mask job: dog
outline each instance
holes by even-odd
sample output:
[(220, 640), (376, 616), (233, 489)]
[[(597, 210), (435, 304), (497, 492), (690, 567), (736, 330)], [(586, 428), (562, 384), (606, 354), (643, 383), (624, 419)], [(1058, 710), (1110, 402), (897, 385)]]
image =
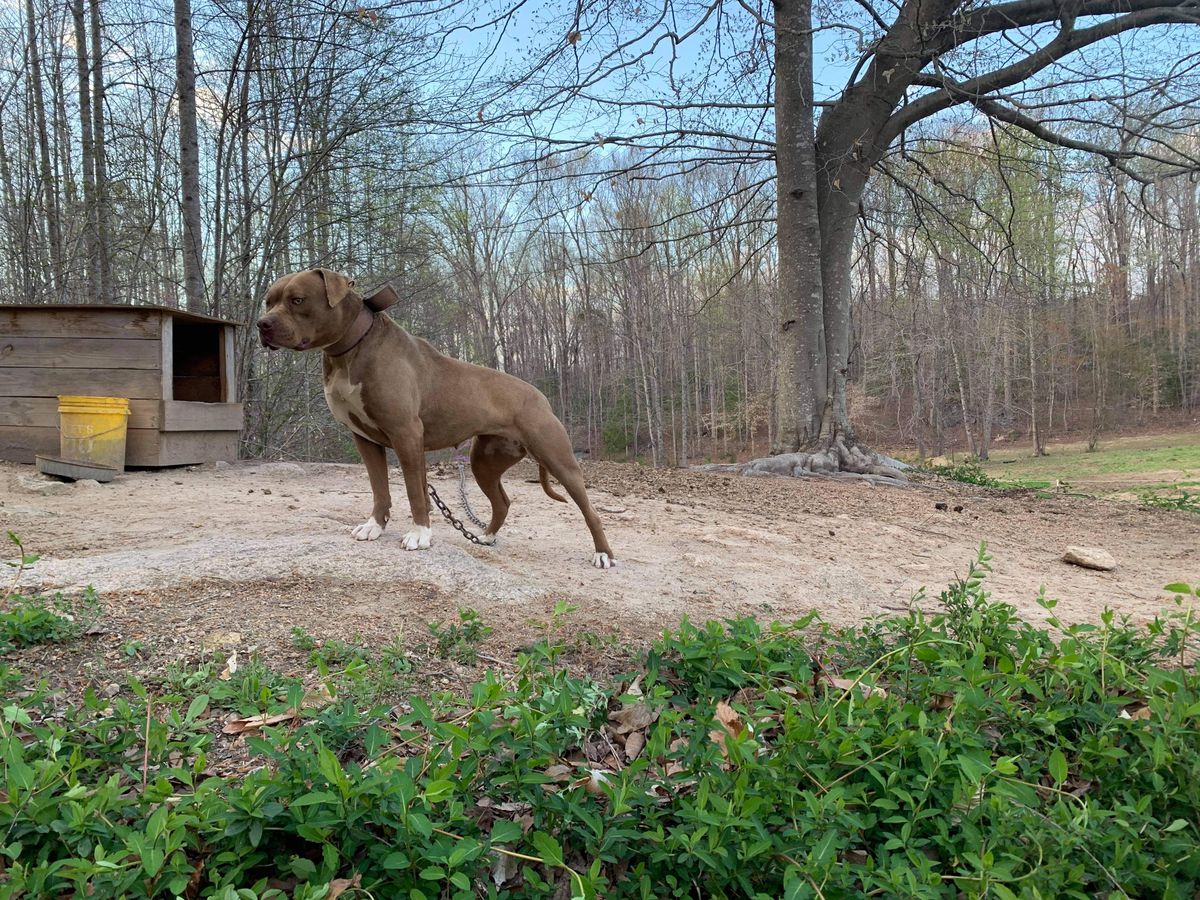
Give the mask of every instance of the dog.
[(324, 392), (333, 417), (349, 428), (367, 471), (374, 501), (370, 517), (351, 531), (356, 540), (376, 540), (389, 522), (391, 504), (385, 448), (394, 448), (401, 466), (414, 527), (401, 538), (405, 550), (426, 550), (432, 541), (424, 452), (454, 447), (471, 438), (470, 470), (491, 505), (491, 520), (481, 540), (493, 544), (511, 506), (500, 476), (528, 454), (538, 464), (540, 484), (548, 497), (567, 502), (549, 483), (548, 475), (557, 479), (581, 511), (594, 542), (593, 566), (608, 570), (616, 561), (600, 521), (587, 496), (584, 479), (566, 431), (543, 394), (528, 383), (510, 375), (448, 357), (395, 323), (384, 311), (400, 299), (389, 285), (364, 298), (354, 288), (354, 281), (329, 269), (317, 268), (284, 275), (271, 285), (265, 296), (265, 312), (256, 324), (262, 345), (270, 350), (322, 351)]

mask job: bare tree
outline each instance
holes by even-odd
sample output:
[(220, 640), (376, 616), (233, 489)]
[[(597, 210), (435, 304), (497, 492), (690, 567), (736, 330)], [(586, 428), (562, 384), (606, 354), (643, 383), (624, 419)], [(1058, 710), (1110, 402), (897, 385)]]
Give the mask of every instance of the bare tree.
[(200, 185), (200, 154), (197, 119), (196, 84), (191, 5), (190, 0), (174, 0), (176, 59), (176, 97), (178, 105), (179, 135), (180, 205), (183, 223), (182, 238), (184, 285), (187, 309), (198, 312), (204, 311), (204, 285)]

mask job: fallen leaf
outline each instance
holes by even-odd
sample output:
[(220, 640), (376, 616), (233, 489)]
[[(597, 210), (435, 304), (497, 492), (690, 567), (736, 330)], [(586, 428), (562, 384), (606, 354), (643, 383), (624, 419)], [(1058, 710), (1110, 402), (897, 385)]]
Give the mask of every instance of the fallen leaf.
[(1139, 700), (1126, 706), (1120, 711), (1119, 717), (1130, 720), (1147, 720), (1151, 718), (1151, 712), (1147, 706)]
[(572, 775), (574, 770), (571, 766), (560, 764), (556, 764), (549, 767), (545, 770), (544, 774), (556, 782), (560, 783), (570, 781)]
[[(492, 868), (491, 875), (493, 881), (497, 887), (503, 887), (505, 883), (512, 879), (518, 870), (518, 860), (505, 854), (497, 852)], [(508, 848), (497, 847), (496, 850)]]
[(335, 879), (329, 883), (329, 891), (326, 896), (328, 900), (334, 900), (347, 890), (358, 888), (361, 886), (361, 875), (357, 872), (351, 879)]
[(739, 715), (729, 704), (724, 701), (719, 701), (716, 708), (715, 714), (715, 718), (724, 726), (727, 731), (736, 737), (740, 737), (745, 732), (745, 727)]
[(746, 727), (735, 710), (724, 701), (719, 701), (713, 718), (723, 727), (709, 732), (710, 739), (719, 745), (723, 757), (728, 757), (728, 752), (726, 742), (726, 735), (738, 737), (745, 733)]
[(638, 756), (645, 745), (645, 736), (643, 732), (637, 731), (629, 734), (626, 740), (624, 748), (626, 757), (630, 762)]
[(241, 717), (235, 718), (226, 723), (222, 730), (224, 734), (234, 735), (259, 730), (265, 727), (297, 718), (294, 710), (273, 715), (262, 715), (250, 717)]
[(224, 669), (219, 676), (220, 680), (228, 681), (236, 673), (238, 669), (237, 651), (235, 649), (230, 655), (227, 661)]
[(659, 718), (659, 711), (651, 710), (644, 702), (640, 702), (609, 713), (609, 721), (614, 723), (614, 733), (619, 734), (627, 734), (631, 732), (643, 730)]

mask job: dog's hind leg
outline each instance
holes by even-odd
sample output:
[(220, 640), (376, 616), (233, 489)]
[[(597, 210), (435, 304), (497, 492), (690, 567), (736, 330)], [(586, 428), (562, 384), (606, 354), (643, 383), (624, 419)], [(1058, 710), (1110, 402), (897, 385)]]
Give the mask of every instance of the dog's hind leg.
[(602, 524), (587, 495), (582, 471), (574, 455), (565, 429), (557, 419), (550, 418), (553, 425), (547, 423), (541, 428), (527, 430), (523, 436), (530, 455), (557, 479), (579, 508), (593, 538), (595, 550), (592, 561), (594, 566), (607, 569), (615, 564), (614, 554), (607, 540)]
[(493, 435), (479, 435), (474, 439), (470, 459), (472, 472), (478, 485), (491, 504), (491, 519), (483, 538), (486, 543), (494, 543), (496, 534), (506, 519), (511, 502), (501, 483), (502, 474), (526, 455), (524, 450), (516, 441)]

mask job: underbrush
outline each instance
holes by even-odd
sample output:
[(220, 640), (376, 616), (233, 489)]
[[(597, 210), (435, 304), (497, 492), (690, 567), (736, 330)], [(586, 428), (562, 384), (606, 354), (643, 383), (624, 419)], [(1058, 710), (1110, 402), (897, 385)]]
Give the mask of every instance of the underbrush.
[(38, 561), (39, 557), (26, 551), (17, 535), (10, 531), (6, 535), (18, 554), (16, 560), (4, 562), (14, 573), (8, 589), (0, 588), (0, 655), (17, 648), (66, 641), (79, 637), (98, 616), (98, 603), (94, 591), (88, 589), (80, 598), (70, 598), (58, 593), (52, 595), (23, 593), (17, 589), (23, 572)]
[[(1093, 625), (1065, 625), (1044, 597), (1048, 626), (1030, 624), (983, 589), (990, 559), (982, 549), (966, 575), (932, 601), (918, 596), (908, 614), (842, 630), (810, 619), (766, 626), (747, 619), (682, 625), (655, 642), (635, 669), (612, 685), (565, 672), (552, 638), (535, 645), (513, 673), (487, 675), (464, 696), (437, 694), (392, 708), (337, 691), (315, 703), (298, 684), (271, 684), (262, 727), (245, 726), (245, 740), (261, 767), (238, 779), (205, 774), (215, 721), (210, 677), (155, 693), (135, 682), (118, 698), (88, 697), (64, 713), (42, 689), (0, 708), (0, 894), (11, 896), (322, 898), (620, 897), (815, 898), (854, 897), (1192, 898), (1199, 887), (1200, 689), (1196, 667), (1195, 587), (1171, 584), (1175, 610), (1143, 627), (1105, 611)], [(355, 654), (337, 647), (318, 657), (322, 665), (352, 665)]]
[(1200, 492), (1190, 492), (1186, 490), (1180, 489), (1171, 491), (1146, 490), (1139, 495), (1139, 500), (1142, 505), (1160, 509), (1188, 512), (1200, 515)]
[(958, 482), (979, 486), (995, 488), (1015, 486), (988, 475), (980, 460), (974, 457), (967, 457), (964, 461), (934, 465), (926, 465), (920, 468), (920, 471)]

